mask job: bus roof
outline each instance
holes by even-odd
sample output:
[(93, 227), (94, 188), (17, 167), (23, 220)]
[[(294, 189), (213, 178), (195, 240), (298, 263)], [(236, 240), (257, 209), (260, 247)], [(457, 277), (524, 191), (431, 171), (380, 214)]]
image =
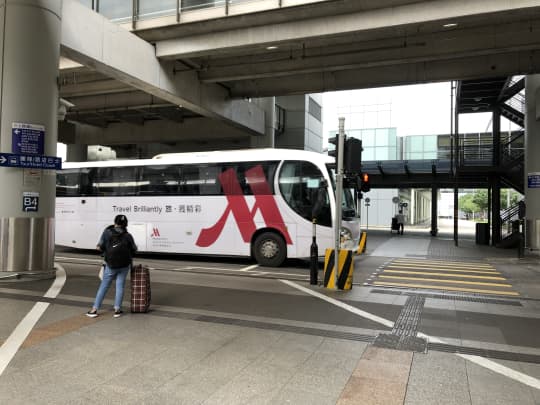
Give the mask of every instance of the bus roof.
[(159, 154), (151, 159), (116, 160), (81, 162), (64, 162), (62, 165), (63, 169), (86, 167), (136, 166), (170, 164), (179, 163), (192, 164), (201, 163), (236, 162), (243, 161), (268, 161), (291, 160), (307, 160), (322, 164), (334, 163), (334, 158), (325, 154), (303, 150), (289, 149), (261, 148), (263, 149), (250, 149), (218, 151), (198, 152), (174, 153)]

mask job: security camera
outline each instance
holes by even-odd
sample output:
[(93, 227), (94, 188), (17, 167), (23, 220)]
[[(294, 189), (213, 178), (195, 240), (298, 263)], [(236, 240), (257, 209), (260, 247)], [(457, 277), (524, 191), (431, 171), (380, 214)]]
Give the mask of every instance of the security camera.
[(68, 109), (74, 107), (75, 105), (66, 100), (62, 98), (59, 99), (58, 112), (58, 119), (59, 121), (63, 121), (65, 119)]

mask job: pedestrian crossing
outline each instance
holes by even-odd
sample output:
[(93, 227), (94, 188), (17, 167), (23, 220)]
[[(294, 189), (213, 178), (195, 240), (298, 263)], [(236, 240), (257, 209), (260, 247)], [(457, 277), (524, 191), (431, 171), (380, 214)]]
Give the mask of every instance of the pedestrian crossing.
[(470, 262), (399, 258), (390, 261), (378, 268), (368, 279), (365, 285), (379, 287), (392, 287), (436, 290), (469, 293), (492, 295), (512, 296), (519, 297), (518, 293), (503, 275), (490, 264)]

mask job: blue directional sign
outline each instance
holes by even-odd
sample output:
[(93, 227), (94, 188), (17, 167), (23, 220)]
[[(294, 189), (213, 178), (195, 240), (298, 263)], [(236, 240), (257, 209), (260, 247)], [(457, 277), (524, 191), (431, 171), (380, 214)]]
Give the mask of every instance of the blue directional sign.
[(6, 153), (0, 153), (0, 166), (9, 167), (29, 168), (38, 169), (42, 169), (61, 170), (62, 159), (58, 157), (39, 155), (26, 155)]
[(540, 172), (531, 172), (533, 173), (528, 173), (528, 188), (540, 188)]
[(12, 152), (16, 154), (22, 154), (43, 155), (44, 149), (45, 128), (43, 125), (39, 125), (22, 123), (14, 123), (12, 125)]

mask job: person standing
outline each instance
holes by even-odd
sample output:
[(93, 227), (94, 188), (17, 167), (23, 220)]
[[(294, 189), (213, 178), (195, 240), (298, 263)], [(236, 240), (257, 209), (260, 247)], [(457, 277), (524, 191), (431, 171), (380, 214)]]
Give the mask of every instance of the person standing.
[(403, 212), (404, 211), (400, 210), (396, 217), (398, 226), (398, 234), (399, 234), (403, 235), (404, 225), (404, 217)]
[(85, 315), (92, 318), (98, 316), (98, 311), (109, 288), (114, 278), (116, 278), (116, 285), (114, 305), (114, 318), (119, 317), (123, 314), (122, 307), (122, 303), (126, 278), (131, 266), (133, 256), (137, 250), (137, 247), (132, 236), (127, 230), (128, 221), (126, 215), (117, 215), (114, 219), (114, 225), (108, 227), (104, 230), (96, 247), (99, 251), (103, 252), (105, 260), (105, 268), (103, 274), (103, 278), (98, 289), (93, 306)]

